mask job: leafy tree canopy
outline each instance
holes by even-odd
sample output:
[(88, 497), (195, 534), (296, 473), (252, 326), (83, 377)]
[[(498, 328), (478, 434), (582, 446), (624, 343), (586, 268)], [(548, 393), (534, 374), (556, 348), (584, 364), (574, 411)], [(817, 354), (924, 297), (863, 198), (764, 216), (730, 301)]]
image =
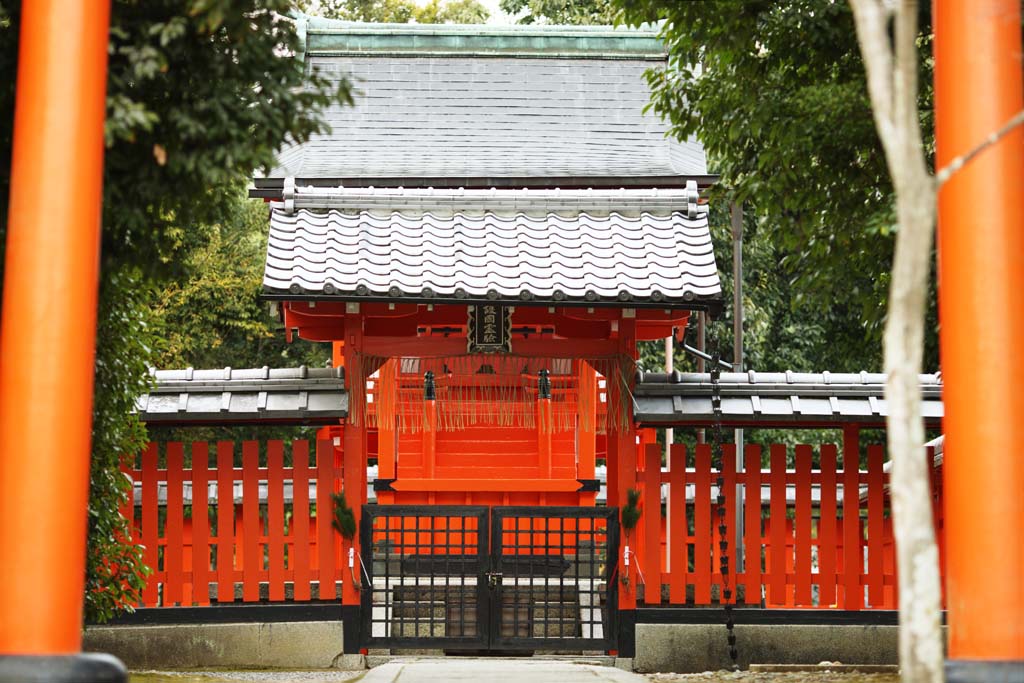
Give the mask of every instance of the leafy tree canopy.
[(351, 21), (385, 23), (405, 23), (440, 24), (444, 23), (467, 24), (485, 23), (491, 14), (478, 0), (430, 0), (422, 6), (414, 0), (298, 0), (297, 5), (301, 11), (326, 18)]
[(518, 23), (526, 24), (606, 25), (615, 23), (619, 11), (612, 0), (501, 0), (500, 6), (503, 11), (518, 18)]
[[(180, 275), (205, 252), (217, 249), (220, 227), (237, 219), (239, 190), (255, 169), (272, 164), (274, 152), (288, 139), (302, 141), (325, 128), (318, 111), (330, 102), (349, 99), (348, 84), (334, 85), (314, 75), (305, 77), (300, 62), (286, 57), (299, 47), (293, 23), (285, 15), (290, 8), (288, 0), (113, 0), (110, 33), (102, 259), (89, 520), (86, 617), (104, 621), (136, 600), (144, 571), (138, 549), (125, 543), (127, 526), (116, 510), (127, 493), (127, 481), (117, 472), (121, 454), (139, 452), (145, 441), (145, 430), (132, 413), (135, 397), (148, 388), (147, 369), (162, 343), (150, 305), (155, 290), (172, 277)], [(6, 227), (14, 80), (9, 77), (0, 88), (0, 238)], [(0, 4), (0, 71), (15, 74), (20, 5), (5, 3)]]
[[(866, 367), (877, 366), (895, 228), (891, 184), (874, 126), (850, 8), (846, 3), (827, 0), (669, 2), (665, 0), (620, 0), (625, 19), (632, 23), (663, 21), (662, 34), (670, 53), (667, 67), (649, 72), (653, 110), (670, 121), (673, 134), (680, 137), (696, 136), (703, 142), (715, 170), (722, 175), (716, 200), (741, 200), (756, 220), (748, 244), (760, 239), (771, 245), (779, 260), (776, 273), (792, 293), (791, 306), (825, 333), (824, 342), (848, 362), (824, 367), (836, 370), (857, 362)], [(935, 313), (932, 309), (926, 367), (936, 367)], [(920, 44), (928, 66), (930, 20), (925, 13)], [(929, 113), (931, 90), (924, 89), (920, 110)], [(925, 115), (925, 128), (930, 131), (930, 115)], [(932, 82), (926, 72), (921, 84)]]

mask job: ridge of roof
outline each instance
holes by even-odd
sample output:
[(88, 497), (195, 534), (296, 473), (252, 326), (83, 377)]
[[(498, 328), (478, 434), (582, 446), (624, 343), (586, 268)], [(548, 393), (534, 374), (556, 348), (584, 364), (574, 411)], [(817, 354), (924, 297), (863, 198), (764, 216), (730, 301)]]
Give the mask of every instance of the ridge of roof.
[(302, 15), (296, 18), (304, 44), (304, 55), (382, 54), (419, 56), (451, 54), (502, 57), (572, 57), (584, 59), (638, 59), (665, 60), (665, 48), (654, 27), (571, 26), (424, 24), (400, 24), (349, 22)]

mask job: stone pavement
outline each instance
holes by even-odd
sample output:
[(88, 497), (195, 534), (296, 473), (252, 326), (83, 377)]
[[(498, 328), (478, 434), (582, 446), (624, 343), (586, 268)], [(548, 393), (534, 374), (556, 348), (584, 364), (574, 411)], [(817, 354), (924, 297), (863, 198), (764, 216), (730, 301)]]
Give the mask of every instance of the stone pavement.
[(361, 683), (437, 683), (450, 681), (461, 683), (647, 683), (646, 679), (638, 675), (612, 667), (558, 660), (498, 658), (446, 658), (442, 659), (421, 659), (395, 660), (372, 669), (361, 679)]

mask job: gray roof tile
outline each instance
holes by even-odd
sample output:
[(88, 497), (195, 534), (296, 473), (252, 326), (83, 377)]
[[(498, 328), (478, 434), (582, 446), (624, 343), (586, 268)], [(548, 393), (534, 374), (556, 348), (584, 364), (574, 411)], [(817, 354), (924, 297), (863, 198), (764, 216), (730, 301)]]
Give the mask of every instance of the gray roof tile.
[[(432, 54), (425, 47), (420, 54), (310, 52), (306, 57), (309, 67), (334, 80), (347, 79), (355, 85), (355, 107), (333, 106), (325, 113), (332, 132), (282, 150), (269, 178), (331, 179), (360, 178), (502, 178), (700, 176), (708, 174), (703, 147), (695, 139), (684, 143), (665, 137), (668, 127), (657, 114), (643, 112), (651, 97), (643, 72), (665, 61), (663, 52), (612, 58), (599, 52), (538, 58), (504, 54)], [(332, 31), (331, 38), (343, 39), (352, 26)]]
[(290, 213), (277, 203), (272, 210), (264, 286), (268, 296), (359, 299), (381, 297), (427, 300), (512, 300), (522, 302), (608, 303), (693, 308), (719, 304), (721, 289), (705, 213), (691, 218), (683, 211), (629, 214), (616, 211), (591, 214), (586, 212), (544, 213), (542, 203), (531, 212), (499, 213), (492, 211), (403, 212), (300, 209)]
[[(882, 424), (888, 415), (884, 393), (886, 376), (878, 373), (721, 373), (719, 385), (723, 426), (790, 426), (801, 424), (814, 426), (848, 423)], [(709, 425), (713, 418), (711, 401), (712, 389), (709, 374), (678, 373), (640, 373), (634, 391), (634, 413), (636, 421), (648, 425)], [(922, 392), (922, 414), (928, 427), (940, 427), (943, 414), (941, 375), (921, 375), (919, 379)]]
[(136, 403), (136, 409), (143, 421), (150, 425), (174, 425), (287, 423), (294, 424), (335, 424), (348, 415), (348, 397), (340, 370), (332, 368), (272, 368), (194, 370), (190, 368), (178, 370), (153, 370), (156, 385), (151, 392), (140, 397)]

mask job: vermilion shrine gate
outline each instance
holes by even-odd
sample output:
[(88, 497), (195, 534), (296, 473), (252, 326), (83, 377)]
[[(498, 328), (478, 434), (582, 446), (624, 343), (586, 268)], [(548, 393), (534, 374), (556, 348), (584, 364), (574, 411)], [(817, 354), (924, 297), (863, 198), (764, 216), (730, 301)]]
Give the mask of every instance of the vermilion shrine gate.
[[(333, 369), (158, 371), (158, 388), (138, 406), (149, 424), (322, 424), (316, 444), (155, 445), (126, 468), (136, 482), (135, 530), (155, 571), (144, 594), (145, 606), (341, 599), (347, 653), (370, 647), (436, 647), (457, 650), (535, 649), (632, 651), (636, 606), (736, 604), (760, 607), (895, 608), (895, 571), (882, 448), (870, 447), (862, 470), (858, 428), (884, 423), (881, 375), (646, 374), (636, 366), (638, 342), (683, 334), (694, 312), (720, 313), (721, 293), (702, 190), (711, 182), (700, 145), (669, 140), (658, 117), (642, 113), (649, 97), (642, 73), (664, 62), (663, 48), (653, 33), (563, 28), (363, 27), (310, 20), (304, 57), (310, 68), (357, 83), (357, 106), (331, 112), (332, 134), (282, 151), (280, 168), (256, 181), (253, 195), (271, 202), (264, 296), (276, 304), (289, 336), (333, 344)], [(718, 460), (709, 445), (673, 445), (665, 461), (654, 427), (713, 425), (844, 428), (843, 450), (748, 446), (740, 458), (728, 444)], [(344, 491), (360, 530), (345, 540), (331, 526), (336, 491)], [(938, 378), (923, 376), (928, 423), (937, 427), (942, 413)], [(623, 530), (619, 515), (632, 488), (640, 492), (640, 523)]]

